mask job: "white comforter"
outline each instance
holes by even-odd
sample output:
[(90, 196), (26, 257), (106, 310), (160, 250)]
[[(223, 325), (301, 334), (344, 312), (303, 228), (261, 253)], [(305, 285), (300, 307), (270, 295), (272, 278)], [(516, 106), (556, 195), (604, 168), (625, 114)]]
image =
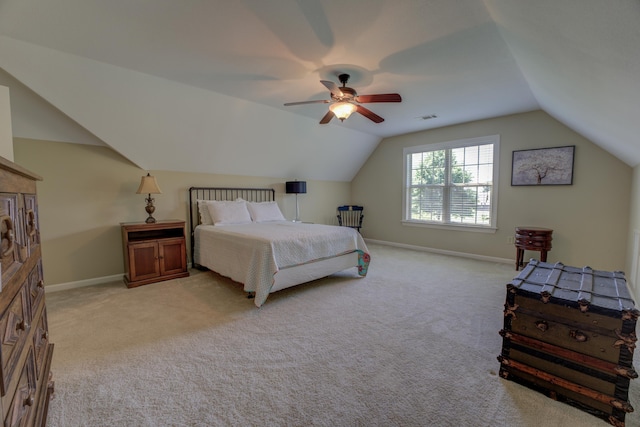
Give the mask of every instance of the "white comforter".
[(245, 285), (244, 290), (248, 292), (255, 292), (255, 304), (260, 307), (266, 300), (274, 281), (274, 275), (281, 269), (299, 265), (357, 251), (368, 257), (368, 250), (362, 237), (356, 230), (346, 227), (280, 221), (276, 222), (216, 226), (200, 225), (195, 229), (195, 243), (194, 258), (195, 262)]

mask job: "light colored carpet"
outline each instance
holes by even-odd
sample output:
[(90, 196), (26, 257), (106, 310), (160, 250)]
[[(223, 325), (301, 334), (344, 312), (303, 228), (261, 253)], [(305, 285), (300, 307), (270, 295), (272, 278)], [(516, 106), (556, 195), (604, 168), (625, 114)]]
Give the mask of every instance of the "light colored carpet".
[[(49, 426), (550, 426), (607, 426), (605, 421), (497, 376), (506, 283), (516, 275), (513, 266), (432, 254), (371, 244), (372, 261), (367, 278), (358, 278), (354, 270), (271, 295), (264, 306), (258, 310), (237, 285), (210, 272), (195, 271), (187, 278), (128, 289), (121, 282), (47, 294), (50, 335), (55, 347), (53, 370), (56, 389), (49, 411)], [(640, 391), (636, 379), (630, 391), (630, 401), (640, 410)], [(636, 412), (627, 416), (627, 426), (640, 426), (640, 417)]]

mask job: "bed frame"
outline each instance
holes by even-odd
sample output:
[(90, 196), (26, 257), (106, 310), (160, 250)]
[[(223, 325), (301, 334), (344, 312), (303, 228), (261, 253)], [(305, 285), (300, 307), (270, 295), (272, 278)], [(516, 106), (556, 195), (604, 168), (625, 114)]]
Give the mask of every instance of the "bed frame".
[[(191, 249), (191, 258), (193, 267), (202, 268), (195, 263), (194, 255), (195, 241), (195, 229), (200, 223), (200, 217), (196, 200), (209, 200), (232, 201), (240, 198), (252, 202), (262, 202), (275, 201), (275, 190), (271, 188), (232, 188), (210, 187), (190, 187), (189, 192), (189, 210)], [(270, 293), (328, 276), (334, 273), (358, 266), (358, 253), (354, 252), (303, 265), (282, 269), (278, 273)]]

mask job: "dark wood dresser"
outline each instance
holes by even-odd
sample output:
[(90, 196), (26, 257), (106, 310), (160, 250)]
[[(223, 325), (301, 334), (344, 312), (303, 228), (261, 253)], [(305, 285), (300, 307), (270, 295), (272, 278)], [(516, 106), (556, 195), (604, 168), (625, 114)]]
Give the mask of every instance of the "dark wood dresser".
[(540, 261), (547, 262), (547, 252), (551, 250), (552, 246), (552, 236), (553, 230), (548, 228), (534, 227), (526, 226), (528, 227), (515, 227), (515, 233), (516, 259), (516, 270), (517, 270), (524, 265), (524, 254), (525, 250), (540, 251)]
[(636, 324), (639, 313), (631, 296), (623, 273), (592, 270), (588, 267), (578, 268), (532, 260), (508, 286), (504, 314), (503, 345), (498, 359), (501, 363), (500, 375), (547, 394), (552, 398), (566, 402), (604, 419), (616, 426), (624, 426), (625, 414), (634, 410), (628, 398), (630, 380), (638, 377), (632, 363), (636, 342)]
[(130, 288), (156, 282), (189, 276), (186, 258), (185, 221), (177, 220), (163, 220), (152, 223), (138, 222), (121, 224), (125, 267), (124, 283)]
[(5, 426), (45, 426), (48, 406), (54, 387), (50, 371), (54, 345), (49, 342), (40, 241), (40, 234), (36, 193), (36, 182), (40, 177), (5, 159), (0, 157), (0, 205), (1, 237), (0, 260), (1, 272), (0, 295), (0, 330), (1, 336), (0, 359), (0, 406)]

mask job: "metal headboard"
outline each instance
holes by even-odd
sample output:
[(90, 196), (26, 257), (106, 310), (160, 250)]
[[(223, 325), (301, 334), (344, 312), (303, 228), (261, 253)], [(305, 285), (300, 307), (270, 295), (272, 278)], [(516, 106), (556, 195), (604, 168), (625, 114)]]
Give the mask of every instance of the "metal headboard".
[(200, 218), (197, 204), (197, 200), (208, 200), (231, 201), (241, 198), (247, 201), (258, 202), (275, 201), (275, 190), (271, 188), (233, 188), (211, 187), (191, 187), (189, 190), (189, 213), (191, 246), (191, 258), (193, 263), (194, 244), (194, 233), (195, 229), (200, 223)]

